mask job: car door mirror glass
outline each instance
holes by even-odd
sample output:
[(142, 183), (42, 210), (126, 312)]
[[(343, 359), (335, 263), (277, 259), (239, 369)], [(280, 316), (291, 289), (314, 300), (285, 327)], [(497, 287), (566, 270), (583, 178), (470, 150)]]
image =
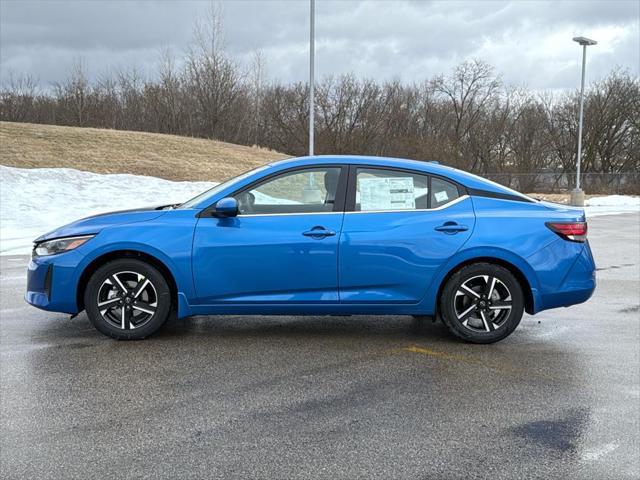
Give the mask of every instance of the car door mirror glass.
[(238, 203), (236, 199), (232, 197), (227, 197), (218, 201), (215, 205), (214, 216), (223, 218), (230, 217), (234, 217), (238, 215)]

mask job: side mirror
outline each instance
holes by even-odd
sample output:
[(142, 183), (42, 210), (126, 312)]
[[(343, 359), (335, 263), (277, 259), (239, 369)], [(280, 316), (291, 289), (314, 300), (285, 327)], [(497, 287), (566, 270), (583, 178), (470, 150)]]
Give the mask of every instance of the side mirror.
[(238, 215), (238, 203), (236, 199), (232, 197), (227, 197), (218, 201), (215, 205), (215, 209), (213, 213), (214, 216), (223, 218), (234, 217)]

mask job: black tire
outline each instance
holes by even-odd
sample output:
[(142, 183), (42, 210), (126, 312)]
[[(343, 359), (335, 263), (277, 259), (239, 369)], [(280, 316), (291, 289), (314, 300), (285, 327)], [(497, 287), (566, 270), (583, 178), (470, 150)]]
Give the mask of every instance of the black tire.
[(166, 279), (157, 269), (147, 263), (136, 259), (123, 258), (106, 263), (94, 272), (87, 283), (84, 295), (84, 304), (88, 317), (97, 330), (110, 337), (125, 340), (143, 339), (153, 334), (166, 322), (171, 310), (171, 294)]
[[(521, 321), (524, 310), (524, 296), (519, 282), (509, 270), (498, 265), (487, 263), (477, 263), (466, 266), (455, 273), (449, 278), (442, 291), (439, 301), (439, 308), (443, 322), (453, 334), (459, 338), (472, 343), (487, 344), (502, 340), (512, 333)], [(487, 296), (491, 291), (491, 299)]]

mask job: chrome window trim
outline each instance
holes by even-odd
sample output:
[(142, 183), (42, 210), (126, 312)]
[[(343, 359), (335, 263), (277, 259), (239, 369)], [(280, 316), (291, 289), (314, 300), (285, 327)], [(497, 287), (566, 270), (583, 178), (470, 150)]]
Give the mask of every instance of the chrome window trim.
[(288, 216), (311, 215), (335, 215), (339, 214), (341, 215), (345, 213), (344, 211), (329, 211), (325, 212), (298, 212), (276, 213), (254, 214), (243, 214), (239, 213), (236, 217), (262, 217), (283, 216)]
[(418, 212), (426, 212), (442, 210), (458, 203), (470, 197), (469, 195), (463, 195), (458, 197), (450, 202), (438, 207), (427, 209), (408, 209), (386, 210), (381, 210), (351, 211), (346, 211), (345, 214), (362, 214), (381, 213)]

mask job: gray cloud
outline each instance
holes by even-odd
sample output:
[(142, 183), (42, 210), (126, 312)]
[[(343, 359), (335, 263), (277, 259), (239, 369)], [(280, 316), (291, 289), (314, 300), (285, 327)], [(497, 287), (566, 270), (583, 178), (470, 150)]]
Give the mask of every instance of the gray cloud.
[[(376, 79), (398, 78), (407, 82), (420, 81), (435, 74), (446, 72), (466, 58), (480, 58), (494, 65), (508, 84), (524, 84), (537, 89), (555, 89), (575, 88), (579, 75), (580, 50), (570, 37), (581, 34), (599, 39), (599, 45), (589, 49), (589, 79), (599, 79), (615, 67), (627, 68), (634, 75), (640, 75), (640, 2), (626, 1), (346, 1), (318, 0), (316, 14), (317, 71), (319, 75), (350, 73)], [(108, 69), (136, 66), (147, 75), (154, 75), (161, 48), (169, 47), (177, 54), (185, 52), (192, 37), (194, 23), (208, 9), (209, 1), (153, 1), (59, 0), (39, 1), (0, 0), (0, 73), (5, 80), (9, 72), (34, 75), (44, 85), (63, 79), (74, 60), (83, 59), (94, 78)], [(255, 48), (265, 52), (269, 77), (285, 81), (305, 81), (308, 70), (308, 1), (229, 0), (222, 3), (227, 51), (242, 62), (247, 62)]]

